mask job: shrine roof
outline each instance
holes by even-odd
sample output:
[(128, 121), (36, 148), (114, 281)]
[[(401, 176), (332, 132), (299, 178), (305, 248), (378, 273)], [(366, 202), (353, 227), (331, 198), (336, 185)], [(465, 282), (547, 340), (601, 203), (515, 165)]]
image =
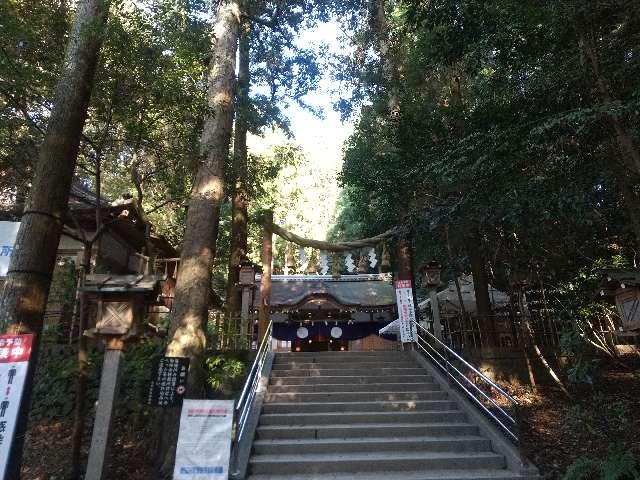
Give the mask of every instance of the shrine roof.
[[(293, 275), (289, 276), (279, 275), (272, 276), (272, 284), (270, 304), (272, 308), (285, 307), (304, 304), (309, 299), (321, 297), (329, 297), (342, 306), (361, 307), (382, 307), (395, 305), (396, 299), (391, 276), (386, 274), (344, 275), (338, 278), (319, 275)], [(259, 305), (261, 300), (258, 287), (255, 297), (254, 305)]]
[(166, 277), (155, 275), (120, 275), (98, 274), (87, 275), (84, 287), (81, 289), (86, 292), (132, 293), (136, 293), (153, 292), (158, 288), (159, 284)]
[(608, 269), (603, 269), (599, 286), (603, 295), (615, 295), (616, 290), (631, 287), (640, 287), (640, 270), (634, 269), (620, 269), (610, 268)]

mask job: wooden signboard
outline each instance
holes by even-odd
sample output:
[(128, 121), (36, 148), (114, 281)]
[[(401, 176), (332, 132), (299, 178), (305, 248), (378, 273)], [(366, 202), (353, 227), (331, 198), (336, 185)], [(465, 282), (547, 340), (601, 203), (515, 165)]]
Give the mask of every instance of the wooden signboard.
[(255, 284), (255, 272), (252, 266), (248, 265), (244, 265), (240, 267), (239, 276), (239, 284), (243, 286), (249, 286)]

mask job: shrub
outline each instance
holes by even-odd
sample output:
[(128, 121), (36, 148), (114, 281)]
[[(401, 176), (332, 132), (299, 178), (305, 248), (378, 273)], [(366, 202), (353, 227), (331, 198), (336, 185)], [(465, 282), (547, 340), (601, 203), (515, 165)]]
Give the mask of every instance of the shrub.
[(573, 462), (563, 477), (563, 480), (640, 480), (640, 474), (638, 461), (631, 452), (625, 451), (612, 451), (605, 460), (600, 460), (587, 457), (580, 457)]

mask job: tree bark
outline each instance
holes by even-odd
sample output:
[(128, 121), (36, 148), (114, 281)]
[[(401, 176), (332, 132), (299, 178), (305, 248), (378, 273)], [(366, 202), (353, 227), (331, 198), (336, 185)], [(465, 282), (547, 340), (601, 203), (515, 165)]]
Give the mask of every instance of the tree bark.
[(273, 233), (269, 226), (273, 221), (273, 212), (270, 211), (265, 213), (265, 220), (263, 230), (262, 267), (262, 273), (260, 287), (260, 295), (261, 301), (258, 308), (259, 316), (258, 336), (257, 343), (259, 345), (267, 329), (270, 319), (270, 305), (271, 285), (273, 250)]
[(3, 330), (14, 332), (32, 332), (37, 335), (18, 422), (14, 453), (6, 478), (19, 479), (23, 441), (30, 399), (30, 392), (37, 360), (39, 338), (43, 325), (43, 318), (55, 263), (79, 148), (82, 131), (85, 123), (109, 9), (109, 0), (84, 0), (79, 3), (77, 16), (71, 31), (63, 70), (59, 81), (51, 115), (43, 142), (40, 149), (32, 187), (15, 244), (0, 305), (0, 324)]
[(387, 99), (388, 112), (391, 118), (399, 117), (400, 111), (399, 84), (399, 71), (397, 59), (393, 49), (387, 20), (385, 0), (372, 0), (370, 6), (370, 24), (376, 38), (377, 45), (381, 63), (382, 82), (386, 91)]
[[(86, 393), (88, 377), (88, 351), (87, 338), (84, 334), (88, 321), (88, 301), (86, 293), (80, 292), (80, 304), (78, 322), (78, 350), (77, 354), (78, 366), (76, 385), (74, 421), (72, 436), (72, 448), (70, 480), (80, 480), (82, 476), (82, 469), (81, 454), (82, 440), (85, 428), (86, 404)], [(85, 279), (90, 270), (92, 246), (93, 242), (86, 242), (83, 251), (83, 258), (80, 287), (84, 287)]]
[(495, 331), (495, 327), (492, 316), (491, 302), (489, 292), (489, 282), (486, 265), (486, 260), (482, 248), (480, 237), (474, 237), (474, 241), (469, 246), (469, 254), (473, 280), (476, 305), (476, 313), (482, 328), (481, 334), (490, 345), (494, 343)]
[(238, 264), (247, 257), (248, 228), (247, 155), (247, 143), (250, 73), (250, 23), (246, 20), (241, 26), (239, 46), (239, 58), (237, 104), (234, 138), (233, 165), (232, 220), (231, 231), (231, 245), (228, 270), (227, 303), (229, 316), (237, 315), (241, 308), (241, 289), (237, 287), (239, 279)]
[(59, 242), (82, 131), (86, 118), (108, 10), (108, 0), (86, 0), (80, 3), (76, 20), (71, 34), (66, 56), (65, 67), (58, 85), (54, 106), (43, 143), (41, 147), (32, 187), (19, 230), (7, 277), (6, 285), (0, 306), (0, 321), (4, 329), (10, 325), (12, 329), (39, 333), (42, 328), (42, 320)]
[[(216, 19), (213, 32), (213, 51), (209, 69), (207, 101), (210, 113), (205, 122), (201, 140), (202, 158), (191, 192), (173, 310), (173, 317), (166, 354), (171, 357), (189, 357), (191, 361), (187, 382), (187, 398), (200, 398), (204, 392), (204, 381), (201, 363), (206, 343), (205, 335), (211, 286), (211, 275), (218, 233), (220, 205), (224, 194), (224, 168), (229, 152), (235, 103), (234, 98), (236, 55), (240, 18), (239, 0), (222, 0), (217, 4)], [(179, 409), (171, 409), (164, 415), (162, 437), (159, 454), (159, 477), (171, 478), (175, 461), (175, 450), (179, 426)]]
[[(634, 138), (621, 120), (616, 116), (607, 113), (607, 117), (614, 131), (617, 142), (626, 164), (638, 174), (640, 174), (640, 151), (635, 144)], [(596, 48), (595, 41), (586, 37), (584, 34), (580, 34), (579, 40), (583, 51), (589, 60), (593, 73), (596, 85), (600, 93), (601, 100), (604, 105), (612, 104), (612, 97), (609, 79), (603, 73), (600, 65), (600, 61)]]

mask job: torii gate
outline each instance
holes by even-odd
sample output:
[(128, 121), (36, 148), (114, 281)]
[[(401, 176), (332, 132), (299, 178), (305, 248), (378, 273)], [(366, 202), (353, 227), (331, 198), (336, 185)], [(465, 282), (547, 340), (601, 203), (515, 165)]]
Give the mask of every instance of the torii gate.
[[(260, 286), (261, 303), (258, 308), (259, 319), (258, 328), (258, 340), (263, 338), (269, 324), (272, 268), (273, 250), (273, 233), (284, 239), (301, 247), (308, 247), (331, 252), (343, 252), (365, 247), (374, 246), (385, 240), (398, 236), (400, 229), (395, 227), (373, 237), (347, 242), (329, 242), (304, 238), (286, 230), (273, 222), (273, 211), (268, 211), (257, 221), (263, 226), (263, 242), (261, 260), (263, 268)], [(397, 253), (398, 280), (410, 280), (413, 287), (413, 254), (410, 242), (403, 238), (399, 238)], [(414, 302), (415, 300), (415, 287), (414, 290)]]

